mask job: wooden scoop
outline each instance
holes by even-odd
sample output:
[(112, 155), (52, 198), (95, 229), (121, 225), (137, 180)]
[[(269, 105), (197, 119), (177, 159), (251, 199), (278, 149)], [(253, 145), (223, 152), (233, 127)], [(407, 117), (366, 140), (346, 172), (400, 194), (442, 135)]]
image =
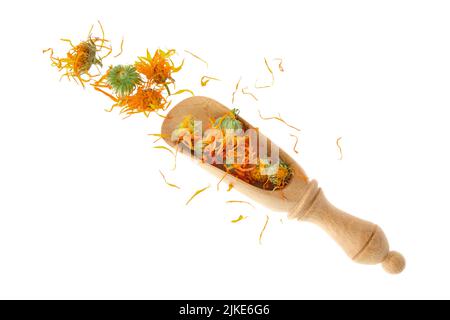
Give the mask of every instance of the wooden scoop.
[[(281, 190), (272, 191), (259, 188), (230, 175), (226, 176), (225, 180), (233, 184), (236, 189), (249, 197), (273, 210), (288, 212), (289, 218), (315, 223), (327, 232), (342, 248), (351, 259), (357, 263), (373, 265), (381, 263), (386, 272), (393, 274), (400, 274), (405, 268), (405, 259), (399, 252), (389, 251), (389, 246), (386, 236), (379, 226), (352, 216), (336, 208), (328, 202), (315, 180), (309, 180), (303, 170), (290, 156), (280, 149), (279, 155), (293, 170), (293, 176), (288, 185)], [(230, 110), (218, 102), (206, 97), (192, 97), (181, 102), (170, 111), (162, 126), (162, 134), (166, 142), (172, 147), (176, 147), (176, 141), (172, 141), (171, 137), (172, 133), (186, 116), (191, 115), (197, 120), (204, 124), (203, 132), (208, 128), (204, 127), (210, 123), (210, 119), (220, 117), (230, 112)], [(200, 163), (204, 168), (221, 178), (225, 175), (223, 170), (206, 163)], [(247, 128), (254, 128), (243, 119), (237, 118), (244, 123)], [(271, 143), (269, 139), (267, 143), (270, 150)]]

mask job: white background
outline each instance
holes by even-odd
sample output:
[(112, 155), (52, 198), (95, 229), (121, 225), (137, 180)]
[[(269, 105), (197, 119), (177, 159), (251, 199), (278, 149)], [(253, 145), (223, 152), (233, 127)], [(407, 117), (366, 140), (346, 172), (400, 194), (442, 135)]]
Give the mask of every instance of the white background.
[[(450, 2), (444, 1), (158, 1), (112, 2), (11, 1), (3, 4), (0, 16), (2, 34), (0, 91), (0, 298), (221, 298), (225, 299), (382, 298), (450, 298), (449, 212), (448, 193), (450, 78)], [(189, 160), (179, 158), (177, 171), (172, 171), (172, 158), (165, 151), (152, 149), (152, 138), (145, 134), (158, 132), (162, 119), (136, 116), (123, 121), (117, 112), (105, 113), (111, 102), (100, 94), (60, 79), (42, 49), (53, 47), (60, 56), (68, 49), (59, 39), (65, 37), (84, 41), (90, 26), (99, 19), (116, 48), (125, 36), (125, 54), (104, 64), (130, 63), (147, 49), (176, 48), (181, 54), (174, 59), (181, 61), (185, 48), (209, 61), (209, 70), (199, 61), (187, 56), (184, 70), (176, 76), (180, 87), (192, 88), (198, 95), (207, 95), (231, 107), (231, 93), (238, 78), (251, 88), (256, 78), (267, 79), (263, 57), (284, 59), (285, 74), (275, 71), (275, 86), (267, 90), (253, 90), (260, 100), (257, 104), (248, 96), (237, 95), (236, 102), (242, 114), (298, 160), (311, 177), (317, 178), (330, 200), (340, 208), (383, 226), (393, 248), (406, 256), (409, 266), (401, 276), (389, 276), (380, 268), (353, 264), (333, 241), (314, 225), (280, 220), (284, 215), (240, 205), (226, 205), (225, 200), (246, 200), (241, 194), (215, 191), (217, 181)], [(292, 152), (292, 131), (276, 121), (260, 121), (257, 109), (270, 116), (278, 112), (301, 130), (298, 156)], [(211, 183), (211, 188), (186, 207), (185, 202), (194, 191)], [(183, 187), (180, 191), (166, 187), (157, 170), (163, 170), (169, 180)], [(198, 79), (206, 74), (222, 79), (201, 89)], [(272, 218), (260, 246), (258, 236), (267, 214)], [(335, 140), (341, 136), (344, 158), (340, 162)], [(236, 225), (229, 222), (242, 213), (250, 218)]]

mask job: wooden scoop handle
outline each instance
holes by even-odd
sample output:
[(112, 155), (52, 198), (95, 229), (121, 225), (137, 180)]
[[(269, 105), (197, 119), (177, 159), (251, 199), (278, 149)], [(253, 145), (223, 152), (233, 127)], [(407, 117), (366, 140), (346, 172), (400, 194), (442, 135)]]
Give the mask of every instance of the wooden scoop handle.
[(384, 233), (380, 227), (370, 222), (365, 221), (348, 214), (334, 207), (325, 197), (323, 192), (318, 186), (316, 181), (312, 180), (308, 184), (302, 198), (299, 202), (289, 213), (290, 218), (315, 223), (327, 232), (342, 248), (351, 259), (357, 263), (373, 265), (381, 263), (386, 272), (393, 274), (399, 274), (404, 270), (406, 263), (404, 258), (399, 252), (389, 251), (389, 243)]

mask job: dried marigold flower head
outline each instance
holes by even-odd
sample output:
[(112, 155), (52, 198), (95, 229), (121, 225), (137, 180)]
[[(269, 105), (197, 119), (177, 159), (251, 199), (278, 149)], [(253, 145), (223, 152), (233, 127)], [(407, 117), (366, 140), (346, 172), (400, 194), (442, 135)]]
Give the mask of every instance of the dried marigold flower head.
[(175, 67), (174, 63), (171, 58), (175, 54), (175, 50), (164, 51), (160, 49), (157, 49), (152, 57), (148, 49), (145, 57), (139, 57), (137, 62), (135, 64), (136, 70), (140, 73), (144, 75), (149, 83), (154, 83), (158, 85), (167, 85), (175, 82), (172, 77), (172, 73), (175, 73), (181, 70), (183, 63), (179, 66)]
[[(77, 45), (73, 45), (72, 40), (64, 39), (61, 40), (68, 43), (71, 47), (64, 58), (55, 57), (53, 49), (51, 47), (43, 52), (50, 52), (50, 58), (54, 67), (58, 68), (58, 71), (65, 71), (61, 78), (66, 77), (70, 80), (72, 79), (84, 86), (84, 84), (89, 82), (97, 76), (90, 73), (90, 69), (94, 65), (102, 67), (102, 59), (106, 58), (112, 52), (112, 48), (108, 44), (109, 41), (104, 38), (104, 31), (102, 26), (99, 22), (102, 34), (101, 38), (91, 36), (92, 27), (87, 40), (81, 42)], [(104, 56), (100, 56), (101, 52), (105, 52)]]
[(239, 110), (235, 108), (230, 112), (223, 116), (218, 118), (215, 122), (213, 127), (218, 129), (225, 130), (241, 130), (243, 129), (243, 125), (241, 121), (237, 119), (237, 115), (239, 114)]
[(98, 65), (102, 66), (101, 62), (96, 56), (97, 51), (96, 46), (92, 39), (87, 40), (89, 41), (82, 42), (67, 53), (67, 61), (73, 61), (73, 70), (75, 74), (84, 74), (88, 72), (93, 65)]
[(252, 180), (261, 184), (263, 184), (268, 180), (268, 176), (263, 174), (262, 175), (263, 169), (263, 165), (260, 161), (257, 166), (252, 170), (249, 173)]
[(285, 186), (290, 180), (292, 176), (292, 170), (290, 166), (286, 163), (284, 161), (280, 160), (280, 161), (277, 172), (269, 176), (269, 179), (272, 184), (277, 188), (281, 188)]
[(144, 88), (140, 86), (133, 95), (123, 97), (123, 98), (118, 101), (118, 105), (123, 108), (121, 112), (122, 113), (130, 114), (143, 113), (147, 116), (153, 111), (164, 110), (168, 104), (161, 91), (149, 88)]
[(133, 65), (117, 65), (109, 70), (106, 77), (106, 82), (117, 96), (122, 97), (132, 94), (135, 89), (138, 85), (142, 83), (141, 77)]

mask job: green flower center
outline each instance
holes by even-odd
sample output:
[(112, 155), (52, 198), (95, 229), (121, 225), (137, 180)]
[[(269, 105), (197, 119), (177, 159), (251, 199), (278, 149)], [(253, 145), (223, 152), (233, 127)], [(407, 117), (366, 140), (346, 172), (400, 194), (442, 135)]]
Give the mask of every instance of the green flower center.
[(140, 76), (134, 66), (130, 65), (119, 65), (112, 68), (109, 72), (107, 78), (107, 82), (112, 88), (115, 93), (119, 96), (123, 97), (131, 94), (134, 90), (142, 81)]

